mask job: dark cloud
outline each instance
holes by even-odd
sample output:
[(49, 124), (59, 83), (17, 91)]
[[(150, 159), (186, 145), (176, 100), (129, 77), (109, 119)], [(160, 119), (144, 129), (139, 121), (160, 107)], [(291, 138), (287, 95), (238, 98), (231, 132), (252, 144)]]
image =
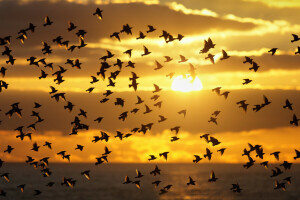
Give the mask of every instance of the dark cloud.
[[(67, 93), (65, 97), (75, 105), (74, 110), (69, 112), (63, 108), (66, 102), (61, 102), (57, 103), (54, 99), (50, 99), (50, 95), (46, 93), (40, 92), (6, 91), (1, 94), (1, 107), (0, 118), (2, 122), (0, 129), (5, 130), (10, 130), (22, 125), (27, 126), (35, 121), (35, 118), (29, 116), (33, 106), (33, 102), (38, 102), (44, 106), (37, 110), (45, 121), (37, 125), (38, 132), (49, 130), (59, 130), (64, 132), (65, 134), (70, 133), (71, 125), (70, 123), (79, 112), (79, 108), (84, 109), (87, 113), (88, 119), (81, 118), (83, 123), (90, 125), (90, 128), (98, 129), (102, 129), (113, 132), (126, 128), (131, 130), (133, 128), (138, 127), (142, 124), (153, 123), (153, 133), (179, 125), (184, 130), (194, 133), (202, 131), (212, 133), (216, 132), (239, 131), (266, 128), (272, 128), (284, 126), (289, 126), (289, 122), (292, 118), (293, 113), (300, 113), (300, 108), (298, 104), (300, 97), (299, 91), (271, 90), (235, 90), (230, 93), (227, 100), (210, 91), (204, 91), (188, 93), (166, 92), (162, 92), (159, 100), (163, 101), (162, 108), (158, 109), (153, 106), (154, 102), (149, 98), (154, 94), (151, 92), (130, 92), (114, 93), (106, 104), (100, 104), (99, 101), (104, 97), (100, 94), (76, 93)], [(23, 117), (21, 120), (16, 116), (10, 119), (3, 114), (9, 110), (9, 105), (15, 102), (20, 102), (20, 106), (23, 110)], [(260, 111), (256, 113), (252, 111), (253, 104), (263, 104), (263, 95), (266, 95), (272, 103)], [(123, 122), (117, 119), (122, 112), (131, 110), (134, 108), (141, 108), (136, 115), (128, 113), (128, 118)], [(151, 114), (142, 114), (145, 110), (144, 104), (138, 105), (134, 105), (137, 102), (136, 95), (140, 96), (150, 108), (154, 110)], [(208, 122), (211, 115), (216, 109), (222, 111), (218, 117), (218, 126)], [(250, 105), (246, 114), (235, 102), (245, 99)], [(294, 112), (282, 108), (285, 102), (287, 97), (293, 103)], [(118, 97), (122, 98), (126, 101), (124, 107), (113, 105)], [(187, 109), (187, 114), (186, 119), (176, 113), (183, 109)], [(168, 118), (164, 123), (158, 123), (159, 118), (158, 115), (162, 115)], [(104, 116), (103, 120), (99, 125), (93, 120), (100, 116)]]

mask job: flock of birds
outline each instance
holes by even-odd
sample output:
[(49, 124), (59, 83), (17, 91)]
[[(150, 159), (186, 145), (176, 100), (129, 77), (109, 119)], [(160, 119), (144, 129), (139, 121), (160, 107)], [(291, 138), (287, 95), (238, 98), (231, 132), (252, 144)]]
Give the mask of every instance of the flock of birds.
[[(109, 84), (106, 87), (115, 87), (115, 81), (125, 63), (118, 58), (116, 63), (112, 65), (106, 62), (115, 56), (115, 55), (107, 49), (107, 54), (101, 57), (101, 65), (99, 70), (95, 75), (91, 76), (91, 84), (97, 83), (100, 79), (104, 80), (108, 79)], [(35, 131), (38, 124), (44, 121), (37, 109), (43, 106), (35, 101), (31, 116), (37, 121), (27, 126), (20, 126), (14, 129), (17, 133), (16, 138), (23, 141), (27, 138), (31, 141), (33, 136), (32, 132), (23, 130), (27, 128)], [(262, 160), (261, 165), (268, 169), (268, 161), (264, 161), (264, 151), (262, 145), (257, 144), (255, 145), (249, 144), (249, 149), (245, 148), (242, 155), (247, 157), (248, 162), (242, 166), (247, 169), (254, 165), (255, 161), (253, 156)], [(64, 40), (61, 35), (53, 39), (53, 43), (71, 52), (78, 50), (87, 46), (84, 40), (87, 32), (81, 28), (75, 33), (80, 43), (71, 45), (70, 41)], [(51, 176), (52, 173), (49, 167), (49, 157), (38, 159), (28, 156), (25, 162), (37, 169), (38, 167), (44, 177)], [(48, 63), (45, 58), (39, 59), (33, 56), (27, 59), (29, 65), (37, 66), (41, 72), (39, 79), (44, 79), (49, 75), (45, 69), (54, 70), (54, 63)], [(80, 117), (87, 118), (87, 112), (80, 108), (79, 112), (71, 123), (72, 128), (69, 135), (77, 135), (80, 130), (89, 130), (89, 125), (82, 123)], [(15, 59), (9, 46), (11, 40), (11, 36), (0, 38), (0, 46), (4, 46), (4, 50), (1, 55), (7, 57), (6, 65), (14, 65)], [(49, 92), (52, 98), (58, 102), (62, 100), (66, 101), (64, 108), (70, 112), (74, 110), (74, 104), (70, 101), (66, 99), (66, 93), (58, 91), (54, 86), (50, 86), (51, 91)], [(136, 133), (141, 133), (145, 134), (150, 131), (154, 123), (148, 123), (132, 129), (131, 132), (126, 134), (118, 131), (114, 137), (123, 140)], [(215, 64), (214, 55), (208, 52), (217, 45), (209, 38), (204, 43), (204, 47), (200, 50), (200, 54), (208, 54), (204, 59), (209, 59), (211, 63)], [(30, 23), (28, 27), (19, 31), (16, 39), (23, 43), (28, 39), (29, 35), (35, 32), (36, 26)], [(276, 177), (292, 167), (292, 163), (283, 160), (283, 163), (273, 169), (271, 177)], [(136, 175), (134, 179), (126, 176), (123, 184), (134, 184), (137, 188), (141, 188), (142, 172), (136, 169)], [(19, 102), (14, 102), (5, 115), (11, 118), (15, 115), (22, 117), (22, 109)], [(159, 93), (163, 90), (157, 84), (153, 84), (154, 86), (153, 95), (150, 99), (154, 101), (154, 106), (159, 109), (162, 105), (162, 101), (158, 101), (160, 97)], [(55, 83), (59, 85), (65, 81), (63, 75), (68, 70), (62, 66), (58, 66), (59, 69), (53, 73)], [(180, 41), (185, 37), (179, 33), (176, 38), (163, 29), (161, 36), (167, 44), (176, 40)], [(115, 32), (110, 35), (111, 38), (121, 41), (121, 34), (125, 34), (132, 35), (131, 27), (127, 24), (119, 32)], [(100, 165), (105, 162), (108, 162), (108, 158), (112, 151), (105, 145), (104, 153), (96, 159), (95, 165)], [(193, 163), (197, 163), (204, 159), (212, 160), (213, 150), (206, 148), (206, 153), (203, 155), (194, 155)], [(275, 185), (274, 189), (286, 189), (286, 184), (291, 184), (292, 177), (288, 176), (281, 180), (275, 180)], [(214, 148), (222, 143), (217, 139), (209, 134), (200, 135), (200, 139), (204, 139), (207, 143), (211, 143)], [(31, 150), (38, 152), (40, 148), (48, 148), (52, 151), (52, 142), (46, 141), (43, 145), (33, 142)], [(91, 142), (96, 143), (100, 141), (108, 142), (111, 136), (103, 130), (100, 136), (94, 136)], [(136, 92), (139, 84), (137, 81), (139, 77), (135, 72), (131, 72), (129, 88), (133, 88)], [(263, 102), (254, 105), (253, 111), (257, 112), (269, 105), (271, 103), (267, 97), (263, 95)], [(257, 72), (260, 66), (254, 60), (249, 57), (245, 57), (243, 63), (253, 65), (248, 69)], [(128, 114), (136, 114), (141, 108), (133, 108), (132, 110), (123, 112), (119, 115), (118, 120), (126, 121)], [(63, 177), (60, 184), (72, 188), (75, 186), (76, 182), (73, 178), (69, 178)], [(145, 35), (141, 30), (136, 40), (142, 40), (157, 29), (149, 25)], [(67, 59), (65, 64), (77, 69), (81, 69), (81, 63), (79, 59), (72, 60)], [(222, 87), (217, 87), (211, 90), (219, 96), (223, 96), (227, 99), (231, 91), (221, 91)], [(52, 54), (52, 47), (47, 43), (43, 41), (41, 50), (44, 55)], [(178, 134), (180, 130), (181, 126), (176, 126), (169, 129), (176, 134), (170, 138), (171, 143), (179, 140)], [(148, 161), (156, 160), (159, 156), (167, 160), (169, 152), (162, 152), (158, 155), (149, 155)], [(112, 90), (107, 89), (103, 94), (104, 98), (100, 100), (100, 104), (109, 101), (108, 97), (114, 93)], [(217, 125), (217, 117), (222, 111), (216, 110), (212, 114), (208, 122), (211, 122)], [(249, 105), (245, 99), (235, 103), (246, 112)], [(167, 184), (159, 189), (159, 194), (164, 194), (170, 191), (172, 184)], [(72, 156), (64, 150), (56, 153), (70, 162)], [(188, 71), (193, 81), (196, 77), (195, 67), (189, 62), (190, 69)], [(230, 189), (234, 192), (240, 193), (242, 189), (238, 183), (233, 183)], [(161, 171), (157, 165), (149, 174), (155, 177), (160, 175)], [(207, 182), (216, 182), (218, 179), (213, 169)], [(0, 92), (8, 88), (9, 84), (3, 80), (0, 80)], [(45, 27), (53, 25), (53, 21), (47, 16), (43, 25)], [(71, 32), (76, 30), (77, 26), (70, 21), (67, 31)], [(116, 98), (115, 105), (123, 107), (125, 101), (121, 98)], [(293, 110), (292, 104), (287, 98), (283, 108)], [(294, 114), (290, 124), (298, 126), (299, 118)], [(0, 174), (8, 183), (9, 183), (11, 174), (7, 172)], [(102, 10), (98, 9), (92, 14), (102, 20)], [(187, 186), (195, 185), (196, 181), (189, 175)], [(143, 114), (147, 114), (153, 111), (150, 106), (144, 104), (145, 108)], [(4, 152), (10, 154), (15, 148), (9, 144)], [(90, 170), (86, 170), (80, 173), (90, 180)], [(157, 123), (161, 123), (167, 120), (167, 116), (159, 115), (159, 119)], [(189, 60), (181, 54), (178, 63), (184, 63)], [(156, 180), (151, 183), (157, 188), (161, 185), (162, 180)], [(144, 52), (141, 56), (146, 56), (152, 53), (145, 45)], [(222, 50), (222, 60), (230, 58), (226, 51)], [(129, 60), (125, 67), (135, 68), (135, 63)], [(186, 116), (188, 110), (185, 109), (178, 111), (178, 115)], [(0, 73), (4, 79), (7, 67), (1, 67)], [(109, 77), (107, 71), (115, 66), (119, 67), (117, 71), (111, 72)], [(136, 105), (143, 104), (144, 100), (138, 95)], [(78, 144), (74, 150), (83, 151), (85, 146)], [(279, 160), (280, 151), (269, 153)], [(164, 66), (155, 60), (156, 66), (155, 71), (160, 69)], [(218, 148), (217, 151), (222, 156), (225, 152), (226, 148)], [(100, 124), (104, 117), (100, 116), (93, 121)], [(17, 186), (23, 193), (26, 184), (24, 183)], [(128, 49), (124, 53), (131, 57), (133, 49)], [(169, 56), (165, 56), (165, 62), (170, 62), (174, 59)], [(300, 40), (298, 36), (293, 34), (294, 39), (290, 42), (296, 42)], [(36, 188), (33, 195), (39, 195), (43, 192)], [(243, 85), (251, 83), (251, 79), (244, 79)], [(275, 55), (277, 48), (274, 48), (269, 51), (272, 55)], [(295, 150), (296, 154), (294, 159), (300, 158), (300, 152)], [(174, 71), (165, 76), (173, 79)], [(90, 87), (85, 91), (91, 93), (95, 87)], [(1, 189), (0, 196), (6, 196), (6, 192)], [(56, 182), (48, 182), (47, 186), (52, 187)], [(0, 169), (5, 161), (0, 158)], [(300, 46), (295, 54), (300, 54)]]

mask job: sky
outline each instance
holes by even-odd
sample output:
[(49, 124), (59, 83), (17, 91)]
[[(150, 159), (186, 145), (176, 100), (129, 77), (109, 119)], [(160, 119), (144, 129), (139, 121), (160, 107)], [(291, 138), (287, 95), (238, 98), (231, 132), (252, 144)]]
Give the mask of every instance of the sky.
[[(295, 0), (261, 0), (184, 0), (180, 1), (162, 0), (150, 0), (146, 1), (132, 0), (91, 1), (87, 0), (56, 0), (42, 1), (20, 0), (9, 1), (1, 0), (0, 5), (0, 17), (1, 37), (12, 35), (11, 42), (8, 46), (16, 60), (14, 65), (6, 64), (7, 56), (0, 56), (0, 67), (7, 67), (6, 76), (0, 79), (10, 84), (7, 89), (0, 92), (1, 103), (0, 108), (0, 159), (10, 162), (24, 162), (28, 154), (38, 158), (49, 156), (53, 162), (67, 162), (55, 153), (65, 150), (71, 154), (71, 162), (95, 162), (95, 158), (101, 156), (106, 145), (112, 152), (109, 158), (110, 162), (148, 163), (148, 155), (170, 151), (168, 162), (182, 162), (191, 163), (196, 154), (202, 157), (207, 147), (214, 152), (211, 162), (204, 158), (201, 162), (236, 163), (247, 162), (247, 158), (241, 156), (244, 148), (248, 148), (248, 143), (262, 145), (266, 154), (264, 159), (273, 162), (278, 162), (269, 154), (275, 151), (281, 151), (279, 163), (285, 160), (294, 162), (295, 149), (299, 149), (299, 128), (289, 124), (294, 114), (300, 115), (299, 95), (300, 55), (295, 55), (300, 41), (292, 43), (292, 34), (300, 34), (299, 16), (300, 2)], [(99, 70), (102, 56), (107, 55), (107, 50), (116, 55), (106, 61), (112, 65), (119, 59), (125, 62), (117, 78), (115, 87), (107, 87), (108, 78), (91, 85), (92, 78)], [(202, 89), (198, 91), (184, 92), (172, 90), (175, 78), (189, 73), (191, 63), (195, 68), (196, 75), (202, 83)], [(58, 36), (63, 36), (63, 41), (69, 40), (71, 44), (78, 44), (78, 37), (74, 34), (80, 29), (88, 31), (84, 39), (87, 46), (70, 52), (51, 41)], [(89, 125), (89, 130), (80, 132), (76, 135), (69, 135), (74, 117), (78, 115), (80, 109), (87, 111), (87, 118), (80, 117), (82, 122)], [(133, 129), (152, 122), (154, 127), (145, 134), (135, 133), (122, 141), (114, 137), (118, 131), (128, 133)], [(208, 52), (215, 55), (215, 65), (206, 58), (207, 54), (199, 54), (209, 36), (217, 46)], [(54, 70), (30, 65), (27, 59), (32, 56), (46, 59), (46, 63), (53, 63)], [(23, 118), (15, 116), (9, 119), (5, 114), (14, 102), (20, 102)], [(28, 32), (28, 37), (23, 44), (17, 39), (19, 30), (27, 28), (30, 22), (37, 26), (34, 33)], [(58, 70), (58, 65), (68, 69), (63, 75), (65, 81), (59, 85), (54, 83), (52, 73)], [(13, 129), (24, 125), (24, 132), (32, 132), (32, 141), (15, 139), (17, 132)], [(57, 102), (50, 96), (50, 86), (54, 86), (59, 92), (65, 92), (67, 101)], [(115, 32), (119, 32), (126, 23), (132, 27), (132, 35), (120, 34), (121, 41), (109, 36)], [(179, 34), (185, 36), (181, 41), (165, 42), (161, 36), (163, 29), (175, 37)], [(206, 133), (220, 140), (221, 144), (213, 147), (198, 136)], [(32, 110), (39, 112), (44, 121), (36, 125), (36, 131), (25, 127), (37, 121), (31, 115)], [(111, 139), (107, 142), (92, 143), (93, 136), (100, 135), (100, 131), (106, 131)], [(52, 151), (42, 146), (38, 153), (31, 150), (33, 142), (43, 145), (46, 140), (53, 143)], [(129, 88), (131, 72), (135, 72), (139, 76), (137, 92)], [(250, 63), (244, 64), (245, 56), (251, 57), (260, 67), (257, 72), (249, 71)], [(253, 112), (254, 105), (264, 103), (263, 95), (267, 96), (272, 103), (258, 112)], [(82, 64), (80, 70), (65, 64), (67, 59), (79, 59)], [(151, 100), (154, 88), (153, 83), (161, 87), (160, 98), (156, 101)], [(169, 129), (180, 125), (179, 140), (174, 143), (169, 140), (176, 134)], [(52, 54), (42, 55), (42, 40), (51, 46)], [(230, 91), (227, 99), (211, 91), (217, 87), (222, 87), (221, 92)], [(114, 92), (106, 103), (99, 103), (108, 88)], [(218, 124), (209, 123), (210, 115), (217, 110), (221, 111), (217, 118)], [(244, 112), (235, 102), (246, 100), (249, 104), (248, 111)], [(104, 11), (102, 21), (92, 15), (97, 7)], [(63, 108), (69, 100), (75, 105), (71, 113)], [(124, 122), (118, 119), (119, 114), (129, 110), (128, 117)], [(43, 27), (45, 15), (49, 17), (54, 23), (50, 26)], [(287, 98), (293, 105), (293, 111), (283, 108)], [(75, 30), (68, 32), (68, 20), (78, 26)], [(3, 153), (8, 144), (15, 148), (11, 154)], [(41, 68), (50, 75), (44, 79), (39, 79)], [(231, 58), (221, 61), (222, 50), (226, 51)], [(115, 105), (117, 97), (125, 100), (124, 106)], [(86, 146), (83, 152), (75, 150), (77, 143)], [(144, 45), (150, 50), (151, 54), (142, 57)], [(157, 29), (147, 35), (148, 25), (153, 25)], [(180, 59), (179, 55), (184, 55), (189, 62), (177, 63)], [(129, 60), (135, 63), (135, 68), (124, 67)], [(149, 106), (154, 111), (144, 115), (145, 105)], [(146, 38), (137, 40), (140, 31), (146, 33)], [(138, 94), (145, 102), (140, 105), (136, 105)], [(167, 121), (159, 123), (159, 114), (167, 117)], [(123, 53), (128, 49), (133, 49), (131, 58)], [(273, 48), (279, 48), (273, 57), (268, 51)], [(176, 113), (185, 108), (187, 112), (185, 117)], [(33, 110), (34, 102), (40, 103), (43, 107)], [(241, 84), (245, 78), (254, 80), (246, 85)], [(221, 156), (217, 150), (221, 148), (226, 148), (225, 154)], [(163, 106), (159, 109), (153, 105), (161, 100)], [(169, 56), (174, 59), (170, 62), (166, 63), (164, 56)], [(156, 61), (163, 65), (162, 69), (156, 70)], [(119, 67), (113, 66), (106, 74), (116, 71)], [(100, 116), (104, 119), (98, 124), (93, 120)], [(129, 112), (134, 108), (140, 109), (135, 115)], [(91, 87), (96, 87), (91, 94), (85, 91)], [(165, 76), (171, 72), (175, 73), (172, 79)], [(158, 158), (157, 162), (165, 162), (164, 158)], [(4, 47), (0, 45), (0, 50), (4, 52)]]

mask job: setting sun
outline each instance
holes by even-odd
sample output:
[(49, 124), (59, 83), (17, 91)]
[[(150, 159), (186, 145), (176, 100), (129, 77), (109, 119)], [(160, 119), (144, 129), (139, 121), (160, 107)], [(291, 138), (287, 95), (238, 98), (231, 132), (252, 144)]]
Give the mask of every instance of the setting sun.
[(186, 77), (182, 77), (184, 76), (182, 75), (175, 77), (172, 83), (172, 87), (171, 85), (172, 90), (177, 91), (183, 92), (198, 91), (202, 90), (203, 88), (202, 84), (199, 78), (197, 76), (194, 81), (193, 79), (192, 81), (192, 77), (188, 74), (187, 73)]

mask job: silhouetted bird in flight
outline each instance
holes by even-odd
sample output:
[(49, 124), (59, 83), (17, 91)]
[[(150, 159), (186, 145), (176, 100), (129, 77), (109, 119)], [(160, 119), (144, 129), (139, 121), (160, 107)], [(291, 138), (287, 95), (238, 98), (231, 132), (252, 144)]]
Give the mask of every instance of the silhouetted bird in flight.
[(184, 58), (186, 57), (182, 55), (178, 55), (180, 56), (180, 61), (177, 62), (180, 63), (188, 61), (188, 59)]
[(213, 89), (212, 90), (212, 91), (218, 93), (216, 94), (220, 95), (220, 89), (223, 87), (217, 87)]
[(173, 60), (174, 59), (169, 56), (164, 56), (166, 60), (163, 62), (169, 62)]
[(272, 56), (275, 54), (278, 49), (279, 48), (273, 48), (267, 52), (269, 52), (273, 55)]
[(148, 26), (148, 30), (145, 32), (149, 33), (152, 32), (156, 30), (153, 26), (149, 25)]
[(245, 59), (247, 60), (243, 61), (244, 65), (246, 63), (250, 63), (251, 65), (253, 61), (254, 60), (249, 57), (245, 56)]
[(298, 35), (294, 34), (292, 34), (293, 38), (293, 40), (291, 40), (292, 43), (300, 40), (300, 37), (299, 39)]
[(141, 56), (149, 55), (151, 53), (148, 49), (147, 47), (143, 46), (144, 48), (144, 52)]
[(213, 170), (211, 172), (210, 179), (208, 179), (208, 182), (216, 182), (217, 179), (219, 179), (215, 177), (215, 174)]
[(295, 55), (298, 54), (300, 54), (300, 46), (298, 46), (297, 48), (297, 52), (296, 50)]
[(241, 84), (246, 85), (244, 84), (248, 84), (253, 81), (249, 79), (242, 79), (245, 81)]
[(153, 155), (148, 155), (151, 157), (147, 160), (149, 161), (157, 159), (158, 158)]
[(139, 35), (140, 36), (135, 39), (139, 40), (137, 39), (143, 39), (147, 36), (142, 32), (140, 30)]
[(293, 110), (292, 105), (294, 104), (290, 103), (291, 102), (287, 99), (286, 98), (285, 105), (284, 104), (283, 108), (287, 108), (291, 110)]
[(293, 119), (294, 120), (290, 121), (291, 126), (292, 125), (298, 126), (298, 122), (300, 119), (299, 120), (295, 114), (293, 115)]
[(100, 10), (98, 7), (94, 13), (93, 12), (94, 17), (96, 15), (100, 21), (101, 19), (102, 21), (102, 14), (103, 10)]
[(298, 159), (299, 157), (300, 159), (300, 151), (299, 151), (295, 149), (296, 157), (295, 155), (294, 160)]
[(195, 163), (197, 163), (203, 159), (198, 155), (194, 155), (195, 159), (192, 161)]
[(44, 22), (43, 26), (48, 26), (52, 24), (53, 23), (49, 18), (47, 15), (45, 18), (45, 24)]
[(252, 62), (252, 67), (248, 69), (251, 70), (252, 70), (253, 68), (254, 72), (258, 72), (257, 71), (260, 66), (257, 66), (259, 65), (255, 62)]
[(220, 60), (224, 60), (229, 58), (231, 56), (228, 56), (227, 52), (224, 50), (222, 50), (222, 58), (221, 56)]
[(169, 153), (170, 152), (162, 152), (164, 153), (159, 153), (160, 158), (162, 155), (165, 159), (166, 161)]
[(121, 31), (119, 32), (123, 33), (124, 32), (128, 34), (129, 36), (129, 34), (132, 35), (132, 31), (130, 30), (133, 28), (128, 25), (130, 24), (125, 24), (127, 25), (123, 25), (123, 27)]
[(283, 189), (281, 190), (286, 191), (285, 184), (284, 182), (280, 183), (279, 184), (278, 180), (275, 180), (275, 185), (274, 189), (276, 190), (277, 189)]
[(215, 55), (209, 53), (207, 57), (204, 58), (206, 59), (210, 59), (211, 63), (214, 64), (215, 64), (214, 57)]
[(232, 190), (234, 192), (240, 193), (242, 189), (240, 187), (238, 183), (234, 184), (232, 184), (232, 188), (229, 189)]
[(84, 175), (89, 181), (90, 179), (90, 170), (86, 170), (86, 171), (81, 172), (81, 175)]
[(195, 185), (195, 181), (189, 176), (189, 182), (187, 183), (188, 187), (190, 185)]
[(164, 66), (162, 65), (156, 60), (155, 59), (156, 64), (156, 68), (154, 68), (154, 70), (158, 70), (162, 68)]
[(279, 160), (279, 155), (280, 151), (275, 151), (277, 152), (270, 153), (270, 155), (274, 155), (275, 159), (278, 160)]

